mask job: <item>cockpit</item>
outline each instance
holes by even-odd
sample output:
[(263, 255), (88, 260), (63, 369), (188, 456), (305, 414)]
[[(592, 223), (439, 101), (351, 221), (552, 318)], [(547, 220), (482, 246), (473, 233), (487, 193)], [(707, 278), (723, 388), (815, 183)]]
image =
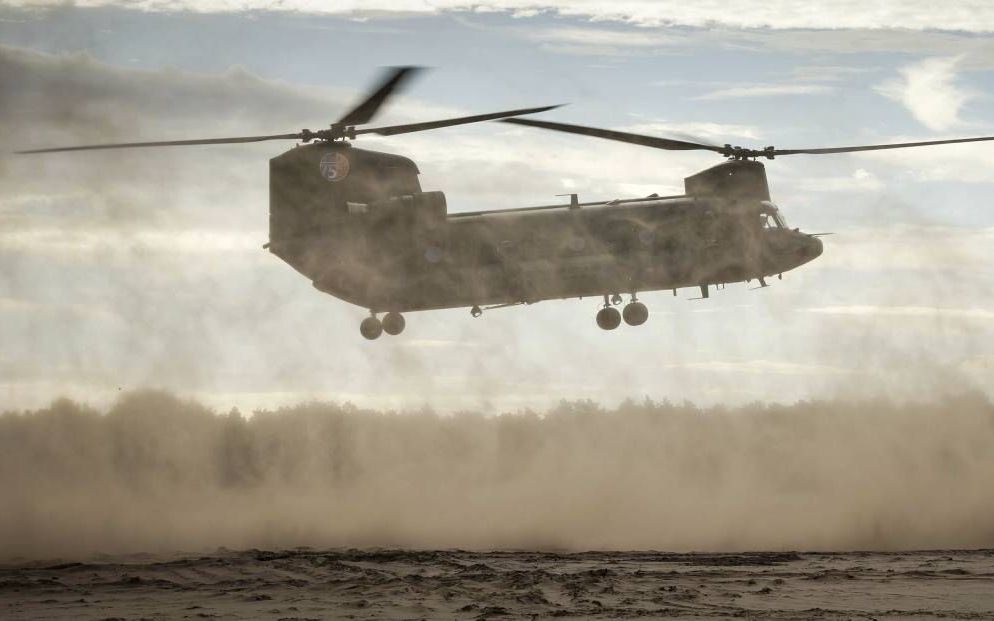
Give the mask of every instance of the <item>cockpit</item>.
[(788, 229), (787, 223), (776, 205), (769, 201), (760, 201), (760, 215), (762, 228), (767, 229)]

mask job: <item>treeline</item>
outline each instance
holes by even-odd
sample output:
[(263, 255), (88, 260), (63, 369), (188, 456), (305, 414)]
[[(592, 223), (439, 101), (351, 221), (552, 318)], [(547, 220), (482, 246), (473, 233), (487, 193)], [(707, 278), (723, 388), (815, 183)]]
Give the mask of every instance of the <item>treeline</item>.
[(609, 409), (590, 402), (564, 402), (549, 411), (486, 416), (469, 412), (443, 416), (430, 411), (378, 412), (332, 403), (307, 403), (246, 416), (238, 412), (220, 413), (160, 391), (127, 393), (105, 413), (64, 399), (40, 411), (0, 414), (0, 481), (5, 507), (0, 514), (0, 554), (55, 555), (218, 546), (353, 545), (484, 548), (513, 547), (688, 549), (978, 547), (994, 544), (994, 406), (983, 395), (971, 394), (932, 403), (826, 401), (728, 408), (631, 401)]

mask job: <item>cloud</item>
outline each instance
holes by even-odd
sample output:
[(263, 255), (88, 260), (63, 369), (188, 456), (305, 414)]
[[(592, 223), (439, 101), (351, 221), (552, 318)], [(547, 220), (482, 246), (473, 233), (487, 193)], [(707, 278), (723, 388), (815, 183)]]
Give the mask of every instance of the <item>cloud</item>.
[(877, 92), (905, 106), (918, 121), (933, 131), (945, 130), (962, 124), (959, 115), (960, 108), (970, 99), (971, 94), (956, 84), (957, 70), (962, 60), (961, 56), (930, 58), (900, 69), (901, 78), (889, 80), (876, 87)]
[(680, 35), (648, 30), (617, 29), (579, 27), (561, 27), (555, 28), (530, 29), (521, 31), (526, 37), (544, 42), (575, 45), (605, 46), (625, 48), (630, 47), (642, 48), (668, 45), (685, 42), (686, 37)]
[[(824, 22), (796, 28), (752, 28), (715, 22), (700, 26), (689, 26), (678, 21), (647, 26), (636, 21), (624, 23), (628, 27), (598, 28), (575, 25), (583, 16), (564, 17), (569, 25), (547, 27), (525, 21), (509, 26), (459, 16), (461, 23), (477, 28), (504, 32), (523, 39), (540, 42), (546, 50), (569, 54), (619, 56), (694, 54), (704, 50), (721, 50), (737, 54), (783, 52), (807, 55), (802, 65), (790, 71), (792, 79), (815, 83), (832, 83), (882, 71), (884, 66), (866, 65), (868, 53), (904, 53), (916, 56), (962, 56), (962, 70), (988, 70), (994, 68), (994, 40), (980, 32), (900, 28), (830, 27)], [(813, 57), (812, 53), (838, 54), (843, 57), (830, 64), (821, 58)], [(601, 24), (611, 20), (587, 16)]]
[(834, 306), (807, 308), (805, 312), (829, 315), (836, 315), (887, 319), (891, 319), (895, 317), (917, 319), (967, 320), (994, 321), (994, 310), (979, 308), (961, 308), (914, 306), (893, 306), (853, 305), (851, 306)]
[(713, 100), (785, 96), (806, 95), (819, 95), (833, 92), (834, 88), (826, 85), (798, 84), (771, 84), (767, 85), (755, 85), (724, 88), (711, 91), (694, 98), (700, 100)]
[(893, 225), (839, 230), (825, 242), (830, 248), (819, 260), (819, 267), (831, 267), (857, 271), (878, 270), (920, 270), (922, 274), (940, 272), (972, 273), (991, 270), (991, 249), (994, 244), (994, 228), (966, 228), (932, 225), (891, 224)]
[(729, 137), (736, 137), (760, 140), (761, 136), (760, 130), (755, 126), (706, 122), (682, 122), (658, 121), (653, 120), (619, 128), (622, 131), (690, 139), (696, 138), (713, 141), (721, 141)]
[(808, 376), (807, 375), (817, 376), (846, 374), (855, 372), (855, 370), (818, 364), (806, 364), (781, 361), (761, 360), (752, 360), (748, 361), (722, 361), (690, 362), (666, 364), (663, 368), (672, 369), (684, 369), (709, 372), (758, 374), (767, 375)]
[(884, 182), (880, 180), (878, 176), (864, 168), (858, 168), (849, 175), (807, 177), (793, 180), (791, 183), (803, 192), (872, 192), (881, 190), (885, 188)]
[(900, 29), (872, 30), (850, 28), (825, 30), (805, 29), (779, 30), (703, 30), (696, 33), (698, 37), (710, 38), (711, 44), (730, 49), (767, 53), (775, 51), (788, 52), (795, 54), (828, 53), (848, 56), (854, 64), (865, 62), (868, 54), (891, 53), (905, 53), (915, 57), (932, 56), (952, 56), (963, 55), (963, 70), (987, 70), (994, 67), (994, 42), (991, 37), (979, 33)]
[(213, 255), (225, 253), (243, 253), (247, 255), (243, 260), (259, 254), (264, 238), (255, 234), (237, 231), (200, 229), (188, 230), (151, 230), (123, 231), (119, 229), (98, 229), (74, 230), (63, 228), (42, 229), (35, 228), (28, 230), (0, 231), (0, 252), (8, 252), (54, 255), (79, 258), (95, 254), (101, 255), (105, 259), (111, 256), (127, 257), (142, 253)]
[(515, 28), (513, 33), (528, 40), (540, 42), (545, 50), (558, 53), (586, 56), (622, 56), (661, 52), (666, 49), (688, 44), (687, 35), (674, 31), (644, 30), (629, 28), (620, 28), (558, 27), (556, 28)]
[(865, 74), (880, 71), (879, 67), (836, 65), (801, 65), (794, 68), (791, 72), (794, 78), (800, 81), (813, 82), (838, 82), (851, 79)]
[[(864, 1), (850, 0), (813, 4), (806, 0), (769, 0), (762, 2), (747, 0), (702, 0), (692, 3), (676, 0), (626, 0), (608, 3), (595, 0), (482, 0), (471, 3), (461, 0), (346, 0), (331, 3), (315, 0), (287, 0), (275, 4), (266, 0), (169, 0), (139, 0), (127, 3), (111, 0), (76, 0), (75, 5), (82, 7), (121, 5), (145, 11), (188, 11), (202, 13), (278, 11), (372, 17), (384, 14), (435, 14), (448, 11), (507, 12), (516, 17), (525, 18), (547, 12), (599, 21), (609, 21), (636, 24), (642, 26), (672, 26), (789, 29), (880, 29), (951, 30), (969, 32), (994, 32), (994, 5), (984, 0), (960, 0), (954, 4), (942, 4), (924, 0), (880, 0), (869, 7)], [(13, 0), (12, 6), (43, 7), (63, 7), (63, 0)]]
[[(881, 164), (889, 165), (893, 174), (915, 181), (989, 184), (994, 183), (994, 143), (990, 142), (941, 145), (925, 147), (861, 152), (849, 156), (863, 161), (864, 165), (877, 167)], [(933, 136), (898, 135), (872, 139), (874, 143), (888, 143), (911, 142), (963, 137), (963, 133)], [(990, 130), (979, 130), (977, 134), (992, 134)]]

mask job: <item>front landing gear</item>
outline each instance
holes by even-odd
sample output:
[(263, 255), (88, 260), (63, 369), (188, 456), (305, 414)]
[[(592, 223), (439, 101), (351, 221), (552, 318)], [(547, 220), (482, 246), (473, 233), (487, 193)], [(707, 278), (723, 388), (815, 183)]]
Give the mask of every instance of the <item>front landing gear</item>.
[(360, 325), (360, 332), (365, 339), (374, 340), (380, 337), (383, 331), (390, 335), (399, 335), (404, 329), (406, 325), (406, 321), (400, 313), (394, 312), (390, 312), (385, 315), (382, 321), (376, 317), (376, 314), (371, 312), (370, 316), (365, 318)]

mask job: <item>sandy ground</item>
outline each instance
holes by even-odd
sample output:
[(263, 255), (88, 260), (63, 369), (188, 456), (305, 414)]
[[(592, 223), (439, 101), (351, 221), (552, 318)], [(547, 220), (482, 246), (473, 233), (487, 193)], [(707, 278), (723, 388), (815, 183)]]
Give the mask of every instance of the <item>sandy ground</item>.
[(82, 619), (199, 618), (316, 619), (327, 618), (527, 618), (560, 617), (761, 618), (786, 619), (921, 618), (994, 619), (994, 550), (896, 553), (786, 553), (680, 554), (644, 552), (562, 554), (522, 552), (473, 553), (457, 551), (324, 551), (297, 549), (285, 551), (221, 551), (209, 556), (154, 557), (143, 555), (98, 558), (84, 563), (23, 562), (0, 565), (0, 617), (7, 619), (77, 618)]

